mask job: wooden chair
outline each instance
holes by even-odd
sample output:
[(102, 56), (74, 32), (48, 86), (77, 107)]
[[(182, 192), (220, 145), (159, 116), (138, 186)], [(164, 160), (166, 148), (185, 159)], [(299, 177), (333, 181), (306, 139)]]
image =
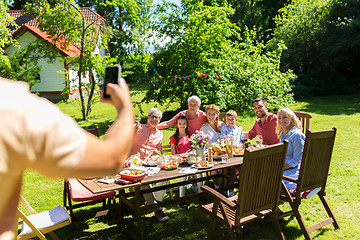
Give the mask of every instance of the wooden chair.
[(171, 155), (171, 145), (162, 145), (162, 151), (161, 149), (162, 154), (169, 152), (170, 152)]
[[(328, 174), (329, 176), (329, 169), (336, 133), (336, 127), (331, 130), (314, 132), (307, 130), (306, 137), (298, 180), (285, 176), (283, 179), (297, 183), (297, 187), (294, 193), (289, 193), (288, 189), (283, 189), (283, 194), (281, 197), (282, 200), (288, 201), (292, 209), (292, 211), (282, 214), (280, 217), (288, 216), (289, 214), (294, 214), (306, 239), (312, 239), (309, 233), (322, 227), (332, 223), (336, 230), (340, 227), (325, 198), (325, 190)], [(322, 188), (317, 194), (321, 201), (329, 217), (323, 221), (307, 228), (299, 212), (299, 207), (301, 203), (302, 197), (301, 193), (316, 188)]]
[(53, 208), (52, 210), (39, 213), (36, 213), (35, 211), (25, 199), (20, 195), (20, 201), (31, 215), (27, 216), (18, 208), (18, 212), (21, 219), (23, 220), (18, 223), (22, 224), (22, 228), (17, 238), (21, 240), (37, 237), (42, 240), (44, 240), (47, 238), (43, 235), (47, 233), (54, 239), (58, 239), (53, 231), (57, 229), (61, 228), (71, 223), (71, 219), (69, 215), (66, 210), (65, 210), (60, 206)]
[[(305, 134), (310, 128), (310, 120), (312, 117), (312, 115), (307, 113), (301, 112), (294, 112), (297, 117), (300, 121), (302, 125), (302, 132)], [(277, 114), (277, 111), (275, 111), (274, 114)]]
[(240, 232), (242, 226), (257, 219), (268, 215), (271, 216), (275, 229), (280, 239), (285, 239), (277, 219), (277, 212), (283, 173), (287, 148), (287, 141), (261, 149), (255, 150), (245, 150), (244, 159), (241, 168), (241, 172), (239, 182), (239, 190), (238, 195), (228, 198), (224, 197), (222, 194), (207, 186), (202, 186), (201, 189), (214, 197), (214, 203), (203, 205), (203, 210), (211, 215), (210, 225), (208, 231), (208, 239), (212, 238), (215, 225), (217, 219), (225, 223), (227, 227), (231, 239), (236, 239), (236, 233)]
[[(102, 193), (94, 194), (87, 189), (74, 178), (69, 178), (64, 180), (63, 201), (64, 207), (69, 210), (72, 221), (73, 228), (75, 228), (74, 222), (91, 218), (96, 217), (107, 215), (110, 209), (102, 210), (95, 213), (91, 213), (80, 217), (75, 216), (73, 210), (79, 208), (90, 205), (95, 205), (93, 204), (102, 203), (104, 207), (107, 204), (113, 203), (113, 208), (117, 214), (116, 207), (117, 209), (116, 200), (116, 191), (111, 191)], [(97, 127), (93, 129), (87, 129), (88, 132), (92, 133), (95, 137), (99, 137), (99, 128)], [(106, 199), (108, 201), (106, 204)], [(76, 204), (73, 203), (76, 202)]]
[(98, 138), (100, 137), (99, 127), (98, 129), (98, 127), (94, 127), (96, 128), (86, 129), (86, 131), (92, 134)]

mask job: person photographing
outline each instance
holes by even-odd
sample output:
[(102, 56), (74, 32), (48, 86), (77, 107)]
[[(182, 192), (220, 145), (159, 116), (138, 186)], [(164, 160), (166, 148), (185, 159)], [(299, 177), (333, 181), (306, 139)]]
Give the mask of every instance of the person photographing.
[(101, 97), (101, 101), (111, 104), (116, 108), (118, 114), (116, 119), (109, 129), (103, 140), (97, 139), (83, 129), (70, 117), (61, 112), (57, 106), (48, 101), (29, 92), (29, 87), (26, 83), (14, 81), (0, 77), (0, 129), (1, 133), (0, 138), (0, 191), (2, 195), (0, 202), (0, 240), (14, 239), (16, 235), (14, 231), (17, 217), (17, 209), (24, 171), (28, 169), (34, 170), (48, 177), (59, 178), (79, 177), (109, 175), (114, 175), (122, 169), (131, 149), (134, 133), (134, 126), (133, 107), (130, 99), (128, 87), (123, 78), (119, 78), (119, 84), (108, 84), (106, 89), (111, 98), (105, 100)]

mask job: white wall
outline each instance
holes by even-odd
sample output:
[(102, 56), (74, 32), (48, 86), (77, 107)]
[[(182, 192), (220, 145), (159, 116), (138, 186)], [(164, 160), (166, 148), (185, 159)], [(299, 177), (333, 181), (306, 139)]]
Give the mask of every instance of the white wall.
[(35, 84), (32, 90), (32, 91), (36, 91), (40, 92), (45, 91), (62, 91), (65, 87), (64, 62), (60, 61), (60, 57), (56, 59), (54, 64), (51, 64), (51, 65), (47, 63), (47, 59), (44, 58), (39, 60), (39, 65), (43, 66), (40, 72), (40, 82)]

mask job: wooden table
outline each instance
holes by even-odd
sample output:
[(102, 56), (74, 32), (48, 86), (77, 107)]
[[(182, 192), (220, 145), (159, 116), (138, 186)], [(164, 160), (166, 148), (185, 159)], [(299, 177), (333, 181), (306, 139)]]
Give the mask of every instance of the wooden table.
[[(238, 186), (233, 184), (228, 184), (228, 183), (232, 176), (228, 174), (228, 170), (235, 167), (239, 172), (243, 157), (235, 157), (233, 158), (229, 158), (226, 163), (220, 163), (214, 160), (214, 167), (207, 169), (199, 169), (195, 174), (189, 173), (178, 173), (182, 168), (189, 167), (186, 163), (184, 166), (180, 165), (176, 170), (165, 170), (161, 169), (159, 173), (132, 184), (121, 185), (113, 183), (107, 184), (101, 183), (95, 180), (79, 179), (77, 180), (93, 193), (99, 193), (114, 190), (119, 190), (119, 204), (120, 226), (125, 233), (130, 237), (134, 239), (144, 239), (141, 217), (141, 213), (164, 206), (174, 204), (185, 201), (198, 199), (206, 195), (204, 192), (200, 192), (187, 195), (173, 199), (169, 199), (149, 205), (141, 206), (140, 197), (141, 194), (150, 193), (165, 189), (170, 189), (176, 187), (217, 178), (222, 179), (219, 189), (221, 191)], [(123, 223), (123, 219), (122, 206), (124, 205), (133, 211), (138, 225), (139, 233), (139, 238), (135, 236), (135, 234), (129, 231)], [(193, 176), (200, 173), (204, 173), (203, 177), (191, 178), (185, 181), (173, 183), (170, 183), (164, 186), (154, 187), (146, 189), (140, 189), (141, 186), (147, 186), (147, 185), (174, 179), (186, 176)], [(124, 193), (126, 188), (134, 188), (134, 191)], [(133, 202), (128, 199), (132, 196), (136, 196), (135, 197)]]

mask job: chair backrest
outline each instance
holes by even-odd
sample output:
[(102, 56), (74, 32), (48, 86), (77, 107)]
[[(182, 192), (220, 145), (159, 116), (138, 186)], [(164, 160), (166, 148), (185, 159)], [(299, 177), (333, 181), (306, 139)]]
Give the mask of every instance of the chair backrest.
[[(302, 132), (305, 134), (308, 129), (309, 131), (310, 127), (310, 120), (312, 117), (312, 115), (307, 113), (301, 112), (294, 112), (297, 117), (300, 121), (302, 126)], [(274, 114), (277, 114), (278, 111), (275, 111)]]
[(311, 114), (300, 112), (294, 112), (295, 114), (301, 122), (302, 126), (302, 130), (304, 134), (310, 129), (310, 119), (312, 118)]
[(170, 152), (171, 154), (171, 145), (162, 145), (162, 154), (167, 153), (165, 152)]
[(282, 179), (284, 168), (288, 142), (286, 140), (285, 142), (255, 150), (245, 150), (244, 156), (239, 182), (239, 190), (237, 203), (239, 207), (236, 211), (236, 218), (235, 225), (240, 227), (240, 219), (249, 215), (271, 208), (275, 210), (278, 204)]
[(87, 131), (95, 136), (99, 138), (100, 137), (99, 128), (97, 127), (89, 129), (86, 129), (86, 131)]
[(309, 129), (306, 133), (305, 145), (304, 146), (297, 186), (296, 193), (299, 198), (301, 192), (319, 187), (321, 187), (324, 191), (328, 175), (331, 159), (335, 138), (336, 132), (336, 128), (331, 129), (331, 130), (312, 132)]

